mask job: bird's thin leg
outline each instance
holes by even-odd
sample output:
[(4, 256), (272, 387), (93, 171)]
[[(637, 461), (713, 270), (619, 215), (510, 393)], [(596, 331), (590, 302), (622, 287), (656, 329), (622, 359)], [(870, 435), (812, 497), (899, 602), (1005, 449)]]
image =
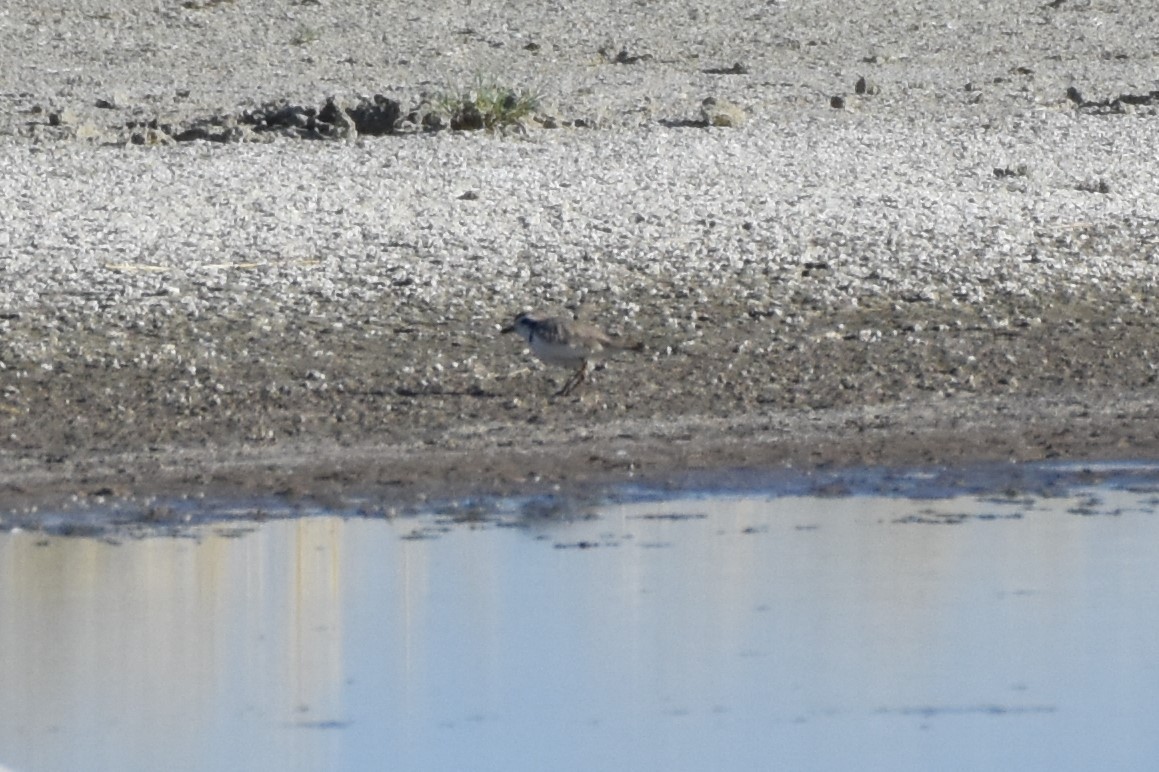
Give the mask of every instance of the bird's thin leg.
[(570, 376), (556, 396), (566, 396), (569, 394), (585, 380), (587, 363), (586, 359), (581, 365), (579, 369)]
[(556, 394), (555, 396), (567, 396), (574, 388), (576, 384), (576, 373), (572, 373), (565, 382), (560, 390)]
[(584, 360), (575, 377), (575, 382), (572, 387), (573, 390), (586, 380), (587, 360)]

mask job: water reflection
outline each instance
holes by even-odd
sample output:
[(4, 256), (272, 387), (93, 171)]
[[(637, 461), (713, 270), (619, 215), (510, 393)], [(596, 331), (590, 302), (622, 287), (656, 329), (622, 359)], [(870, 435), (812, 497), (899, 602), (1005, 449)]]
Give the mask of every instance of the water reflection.
[(1159, 529), (1153, 494), (1105, 489), (1055, 499), (723, 498), (613, 505), (569, 519), (533, 515), (458, 524), (433, 516), (395, 521), (315, 517), (242, 527), (210, 525), (182, 538), (149, 538), (118, 543), (24, 532), (0, 536), (0, 761), (18, 770), (113, 769), (751, 769), (755, 768), (1028, 769), (1144, 768), (1159, 754), (1159, 662), (1152, 651), (1159, 634), (1155, 551)]

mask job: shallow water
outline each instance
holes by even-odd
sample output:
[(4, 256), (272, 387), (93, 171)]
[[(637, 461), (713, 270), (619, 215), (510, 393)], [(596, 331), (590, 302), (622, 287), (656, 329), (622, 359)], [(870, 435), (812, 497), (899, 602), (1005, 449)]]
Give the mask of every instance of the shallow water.
[(1048, 498), (1017, 495), (919, 500), (873, 496), (833, 498), (752, 495), (553, 508), (529, 506), (486, 517), (472, 510), (394, 519), (324, 517), (196, 525), (183, 535), (123, 539), (63, 537), (28, 531), (0, 534), (0, 760), (16, 770), (369, 769), (501, 770), (910, 769), (1064, 770), (1149, 768), (1159, 756), (1159, 514), (1159, 496), (1148, 490), (1085, 488)]

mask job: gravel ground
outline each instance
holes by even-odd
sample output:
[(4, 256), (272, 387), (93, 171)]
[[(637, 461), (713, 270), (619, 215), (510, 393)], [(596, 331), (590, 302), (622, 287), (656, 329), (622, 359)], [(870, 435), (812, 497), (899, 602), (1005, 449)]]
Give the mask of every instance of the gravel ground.
[[(400, 499), (647, 479), (677, 482), (690, 470), (1053, 458), (1144, 458), (1159, 454), (1159, 412), (1152, 404), (1159, 341), (1153, 289), (1159, 269), (1159, 82), (1154, 78), (1159, 9), (1097, 2), (896, 4), (659, 2), (520, 9), (497, 3), (436, 3), (420, 15), (406, 4), (227, 0), (84, 2), (13, 2), (0, 9), (0, 272), (0, 498), (10, 510), (152, 493), (245, 490), (325, 497), (356, 490)], [(529, 307), (577, 316), (646, 344), (644, 353), (618, 355), (572, 398), (549, 397), (567, 374), (544, 369), (497, 328)], [(520, 125), (494, 131), (423, 130), (424, 114), (477, 83), (537, 92), (540, 110)], [(401, 108), (397, 131), (381, 136), (313, 124), (262, 132), (251, 120), (271, 103), (294, 104), (305, 121), (331, 97), (348, 106), (378, 94)], [(177, 141), (184, 131), (209, 125), (221, 141)]]

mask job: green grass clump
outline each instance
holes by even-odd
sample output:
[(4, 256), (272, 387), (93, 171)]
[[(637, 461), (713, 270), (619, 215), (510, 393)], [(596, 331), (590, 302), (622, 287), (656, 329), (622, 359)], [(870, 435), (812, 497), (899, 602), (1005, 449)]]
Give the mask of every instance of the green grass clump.
[(539, 95), (524, 89), (507, 87), (480, 81), (475, 87), (456, 94), (445, 96), (437, 102), (438, 111), (446, 118), (451, 129), (467, 131), (482, 130), (492, 130), (522, 125), (523, 120), (534, 115), (539, 107)]
[(289, 42), (293, 45), (302, 47), (318, 41), (321, 37), (319, 32), (315, 28), (304, 26), (300, 26), (294, 34)]

